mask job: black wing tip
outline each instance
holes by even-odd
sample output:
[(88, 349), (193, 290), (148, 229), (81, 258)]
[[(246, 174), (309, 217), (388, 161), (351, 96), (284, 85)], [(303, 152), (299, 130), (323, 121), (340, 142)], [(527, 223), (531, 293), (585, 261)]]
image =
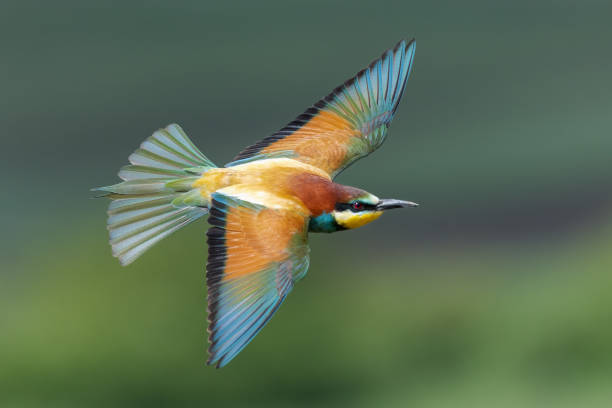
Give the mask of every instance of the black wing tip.
[[(377, 63), (383, 59), (389, 54), (393, 54), (397, 53), (401, 49), (407, 50), (411, 47), (416, 44), (416, 40), (414, 37), (409, 40), (406, 37), (397, 42), (395, 46), (384, 51), (379, 57), (374, 60), (368, 65), (366, 69), (369, 68), (373, 68)], [(362, 73), (365, 69), (359, 72)]]
[(215, 354), (211, 352), (211, 349), (213, 345), (211, 339), (209, 338), (210, 345), (207, 350), (207, 352), (209, 356), (205, 364), (209, 366), (213, 366), (217, 369), (222, 368), (221, 361), (222, 363), (222, 358), (220, 358)]
[(416, 43), (416, 39), (414, 37), (410, 38), (411, 39), (405, 38), (401, 39), (394, 47), (393, 50), (395, 51), (399, 49), (400, 47), (404, 46), (406, 49), (411, 47), (412, 45)]

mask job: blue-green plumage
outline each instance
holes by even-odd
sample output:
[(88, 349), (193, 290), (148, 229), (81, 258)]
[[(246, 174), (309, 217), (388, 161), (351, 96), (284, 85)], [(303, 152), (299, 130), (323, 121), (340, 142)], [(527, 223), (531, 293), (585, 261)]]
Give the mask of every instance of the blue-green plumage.
[(309, 232), (319, 232), (330, 233), (347, 229), (337, 223), (335, 219), (331, 213), (324, 213), (316, 217), (311, 218), (309, 222)]

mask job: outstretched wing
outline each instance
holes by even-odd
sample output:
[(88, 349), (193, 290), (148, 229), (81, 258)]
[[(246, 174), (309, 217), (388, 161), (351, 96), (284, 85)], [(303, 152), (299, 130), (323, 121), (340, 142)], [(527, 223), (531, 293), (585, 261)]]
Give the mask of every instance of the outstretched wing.
[(213, 226), (208, 231), (209, 255), (207, 269), (209, 336), (209, 359), (207, 363), (221, 368), (234, 358), (254, 337), (269, 320), (298, 280), (305, 275), (309, 265), (306, 218), (297, 212), (278, 206), (272, 194), (258, 192), (256, 202), (246, 201), (244, 196), (229, 195), (218, 192), (212, 195), (212, 205), (208, 222)]
[(243, 150), (229, 166), (247, 161), (276, 157), (289, 157), (323, 169), (333, 177), (356, 160), (369, 154), (378, 148), (383, 142), (404, 90), (412, 66), (415, 49), (415, 39), (408, 43), (401, 41), (391, 50), (386, 51), (383, 55), (327, 96), (316, 103), (293, 121), (276, 133)]

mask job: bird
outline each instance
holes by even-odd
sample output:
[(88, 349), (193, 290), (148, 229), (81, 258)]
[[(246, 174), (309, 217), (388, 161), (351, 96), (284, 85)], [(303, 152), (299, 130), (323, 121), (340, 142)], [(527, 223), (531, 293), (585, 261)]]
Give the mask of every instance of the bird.
[(130, 164), (121, 168), (118, 175), (122, 181), (117, 184), (91, 189), (110, 199), (107, 224), (113, 256), (123, 265), (130, 264), (156, 243), (181, 228), (207, 215), (210, 226), (207, 231), (208, 256), (206, 274), (209, 347), (207, 364), (220, 368), (228, 364), (259, 332), (271, 318), (298, 281), (306, 275), (309, 265), (308, 233), (329, 233), (357, 228), (376, 220), (387, 210), (419, 206), (414, 202), (395, 199), (382, 199), (362, 189), (335, 183), (334, 178), (353, 162), (370, 154), (385, 141), (390, 123), (395, 115), (413, 65), (416, 41), (401, 41), (277, 132), (244, 149), (230, 162), (222, 167), (217, 166), (198, 149), (178, 124), (171, 124), (153, 133), (128, 158)]

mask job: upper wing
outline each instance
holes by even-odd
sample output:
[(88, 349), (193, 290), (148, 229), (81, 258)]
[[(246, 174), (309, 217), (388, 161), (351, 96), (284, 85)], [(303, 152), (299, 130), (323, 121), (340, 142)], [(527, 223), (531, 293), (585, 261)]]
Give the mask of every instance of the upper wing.
[(212, 195), (212, 205), (208, 222), (213, 226), (208, 231), (209, 255), (207, 269), (210, 356), (207, 363), (222, 367), (235, 357), (253, 338), (270, 319), (292, 288), (294, 283), (305, 275), (309, 265), (306, 218), (298, 212), (285, 209), (277, 205), (272, 195), (261, 191), (257, 196), (256, 203), (237, 196), (217, 192)]
[(293, 121), (276, 133), (243, 150), (230, 165), (246, 161), (282, 156), (289, 157), (323, 169), (333, 177), (356, 160), (371, 153), (383, 143), (387, 130), (397, 108), (411, 70), (415, 49), (415, 39), (408, 43), (401, 41), (391, 50), (387, 50), (383, 55), (327, 96), (316, 103)]

